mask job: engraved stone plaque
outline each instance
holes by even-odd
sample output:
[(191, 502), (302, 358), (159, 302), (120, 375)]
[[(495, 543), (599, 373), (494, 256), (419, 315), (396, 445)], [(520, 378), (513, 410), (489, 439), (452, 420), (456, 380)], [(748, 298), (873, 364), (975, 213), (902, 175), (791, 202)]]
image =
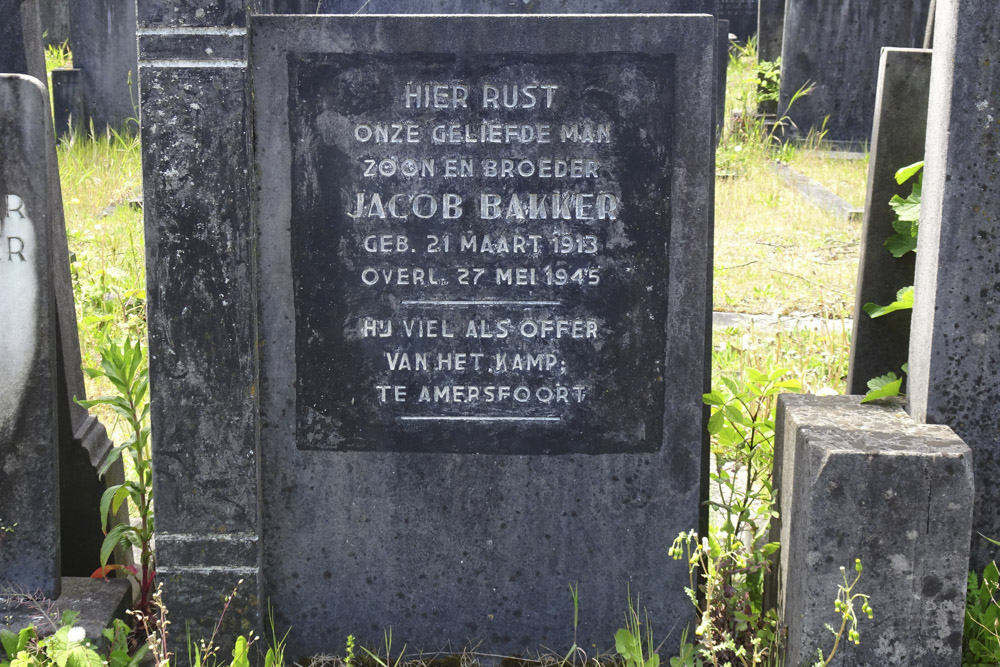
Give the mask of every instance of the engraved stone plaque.
[(672, 55), (510, 56), (495, 60), (451, 55), (305, 54), (289, 55), (289, 113), (293, 154), (291, 251), (296, 316), (297, 441), (302, 448), (535, 454), (651, 451), (662, 444), (670, 205), (670, 122), (675, 111)]

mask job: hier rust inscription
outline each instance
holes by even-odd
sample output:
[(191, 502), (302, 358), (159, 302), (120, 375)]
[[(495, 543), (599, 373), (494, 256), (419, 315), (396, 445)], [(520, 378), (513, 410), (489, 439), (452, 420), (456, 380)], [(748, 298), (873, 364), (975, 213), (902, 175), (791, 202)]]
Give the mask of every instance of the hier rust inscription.
[(296, 440), (301, 449), (530, 454), (640, 452), (658, 450), (663, 440), (663, 415), (672, 398), (665, 393), (665, 352), (670, 219), (671, 147), (675, 107), (672, 57), (625, 54), (577, 56), (306, 54), (289, 55), (289, 118), (292, 153), (291, 260), (295, 308)]

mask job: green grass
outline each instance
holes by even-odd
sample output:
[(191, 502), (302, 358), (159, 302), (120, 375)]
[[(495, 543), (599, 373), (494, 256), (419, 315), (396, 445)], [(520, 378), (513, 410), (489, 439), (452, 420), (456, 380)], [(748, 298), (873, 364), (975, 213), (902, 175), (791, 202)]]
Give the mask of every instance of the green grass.
[[(792, 190), (768, 165), (774, 159), (803, 161), (802, 151), (780, 146), (756, 115), (756, 60), (751, 49), (744, 49), (731, 59), (728, 78), (725, 132), (717, 154), (716, 209), (714, 283), (714, 301), (716, 310), (785, 315), (839, 313), (853, 308), (861, 224), (837, 218), (814, 205)], [(865, 171), (855, 164), (841, 176), (864, 192)]]
[[(868, 166), (868, 153), (864, 153), (866, 158), (859, 160), (840, 159), (819, 153), (814, 150), (798, 150), (790, 152), (788, 163), (791, 167), (827, 188), (851, 204), (859, 208), (863, 207), (865, 202)], [(823, 144), (818, 147), (823, 150)]]
[[(74, 135), (63, 139), (57, 147), (75, 302), (79, 329), (82, 362), (87, 368), (100, 366), (100, 348), (109, 341), (122, 341), (127, 336), (146, 344), (144, 249), (142, 214), (135, 202), (141, 195), (140, 150), (138, 136), (108, 132), (103, 134)], [(116, 416), (106, 409), (97, 413), (118, 443), (128, 436), (119, 430)], [(113, 389), (109, 382), (85, 377), (88, 397), (112, 393)]]

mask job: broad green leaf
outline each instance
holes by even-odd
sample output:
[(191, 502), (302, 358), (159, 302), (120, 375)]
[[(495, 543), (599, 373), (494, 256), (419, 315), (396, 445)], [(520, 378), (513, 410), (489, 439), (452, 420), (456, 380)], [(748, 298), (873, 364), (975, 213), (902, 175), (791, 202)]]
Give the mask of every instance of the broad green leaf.
[(897, 292), (896, 299), (893, 303), (883, 306), (872, 303), (866, 303), (862, 308), (870, 317), (875, 318), (900, 310), (913, 309), (914, 293), (913, 286), (909, 286), (903, 288)]
[(895, 178), (898, 184), (902, 185), (919, 171), (921, 170), (924, 165), (924, 161), (922, 160), (903, 167), (896, 171)]
[(874, 378), (867, 383), (870, 390), (866, 394), (860, 403), (867, 403), (876, 400), (889, 397), (898, 396), (901, 386), (902, 379), (897, 377), (892, 371), (888, 374)]
[(884, 246), (894, 258), (900, 258), (910, 252), (916, 252), (917, 246), (916, 237), (909, 235), (905, 236), (896, 234), (885, 241)]
[(707, 430), (711, 434), (716, 434), (724, 423), (724, 413), (720, 410), (715, 410), (712, 414), (708, 422)]
[(908, 197), (903, 198), (898, 195), (894, 195), (889, 204), (899, 219), (906, 221), (915, 221), (919, 220), (921, 197), (922, 193), (920, 184), (915, 182), (911, 193)]
[(127, 524), (116, 524), (108, 533), (102, 543), (100, 554), (100, 562), (101, 566), (107, 565), (109, 559), (115, 547), (124, 540), (132, 541), (132, 536), (129, 534), (137, 532), (133, 527)]
[(716, 391), (711, 391), (713, 392), (703, 394), (703, 403), (707, 405), (723, 405), (725, 401), (724, 397), (720, 393)]

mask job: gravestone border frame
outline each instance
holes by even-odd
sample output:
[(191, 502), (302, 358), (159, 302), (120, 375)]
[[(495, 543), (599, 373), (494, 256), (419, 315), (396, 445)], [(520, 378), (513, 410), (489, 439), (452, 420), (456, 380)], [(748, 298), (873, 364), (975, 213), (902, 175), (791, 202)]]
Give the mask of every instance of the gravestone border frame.
[[(248, 206), (255, 186), (252, 159), (248, 25), (266, 19), (238, 0), (208, 7), (198, 0), (139, 0), (140, 93), (143, 104), (144, 181), (149, 303), (152, 414), (159, 465), (157, 474), (159, 571), (173, 612), (192, 621), (192, 633), (213, 628), (219, 614), (214, 603), (225, 590), (243, 581), (221, 632), (235, 633), (242, 619), (260, 625), (265, 597), (260, 576), (263, 557), (260, 452), (260, 349), (258, 283), (256, 215)], [(693, 337), (704, 343), (710, 333), (712, 196), (710, 191), (693, 213), (708, 220), (707, 238), (673, 246), (698, 248), (689, 260), (697, 275), (672, 272), (671, 285), (687, 304), (668, 314), (680, 337)], [(714, 165), (711, 156), (696, 168), (674, 171), (675, 192), (701, 180), (711, 183)], [(710, 347), (706, 345), (702, 354), (675, 354), (677, 364), (699, 368), (698, 393), (707, 390)], [(697, 116), (698, 136), (687, 141), (705, 142), (704, 155), (712, 156), (711, 88), (707, 89), (704, 118)], [(702, 450), (708, 445), (702, 427), (706, 411), (699, 403), (693, 406), (687, 438)], [(699, 480), (706, 475), (707, 457), (691, 473), (694, 497), (702, 500)], [(715, 21), (706, 19), (706, 49), (715, 52)], [(712, 81), (714, 56), (706, 57), (704, 81)], [(690, 510), (690, 530), (704, 514), (697, 505)], [(695, 233), (692, 226), (675, 223), (672, 234)], [(225, 291), (229, 295), (224, 306), (216, 298)], [(191, 459), (201, 462), (192, 471)]]

